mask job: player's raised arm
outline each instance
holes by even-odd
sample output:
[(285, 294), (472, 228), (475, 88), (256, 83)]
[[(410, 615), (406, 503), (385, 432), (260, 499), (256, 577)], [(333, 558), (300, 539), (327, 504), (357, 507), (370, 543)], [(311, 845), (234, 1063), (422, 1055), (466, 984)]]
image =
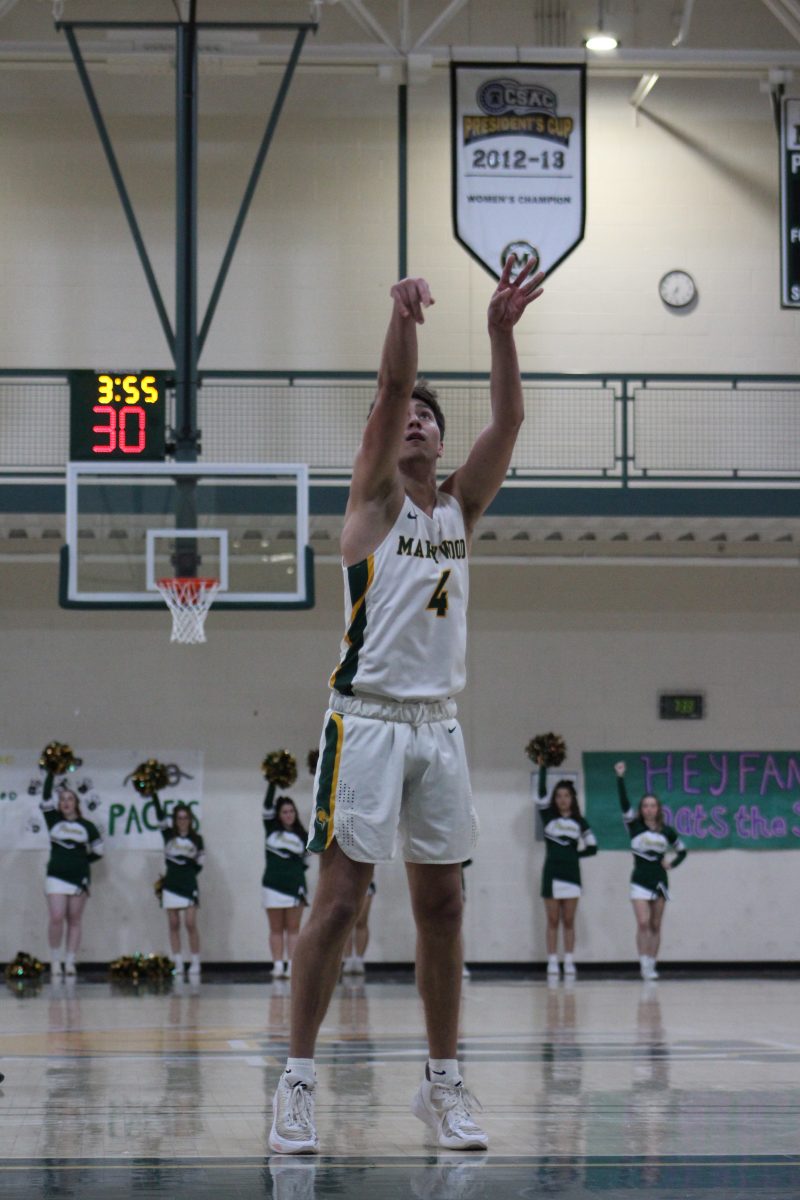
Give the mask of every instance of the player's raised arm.
[(489, 423), (477, 438), (466, 461), (443, 485), (443, 489), (454, 494), (461, 504), (468, 532), (488, 506), (504, 481), (524, 414), (521, 379), (513, 330), (528, 306), (542, 294), (544, 273), (535, 273), (532, 259), (512, 281), (515, 258), (510, 254), (489, 305), (487, 317), (491, 351), (491, 376), (490, 385), (491, 417)]
[(350, 496), (350, 505), (386, 500), (399, 485), (397, 465), (405, 433), (410, 398), (416, 380), (418, 359), (417, 326), (424, 323), (424, 309), (434, 303), (427, 282), (421, 278), (406, 278), (391, 287), (393, 308), (384, 342), (378, 377), (376, 398), (354, 464)]

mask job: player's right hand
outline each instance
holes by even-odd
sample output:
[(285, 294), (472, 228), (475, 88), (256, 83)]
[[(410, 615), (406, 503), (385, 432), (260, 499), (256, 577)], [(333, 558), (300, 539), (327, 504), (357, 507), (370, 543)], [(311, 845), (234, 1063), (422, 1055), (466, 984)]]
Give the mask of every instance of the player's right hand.
[(625, 761), (620, 761), (614, 764), (614, 771), (618, 777), (624, 777), (626, 770), (626, 765)]
[(405, 278), (391, 287), (390, 292), (400, 316), (406, 318), (410, 317), (418, 324), (424, 323), (423, 309), (434, 304), (427, 281), (422, 278)]

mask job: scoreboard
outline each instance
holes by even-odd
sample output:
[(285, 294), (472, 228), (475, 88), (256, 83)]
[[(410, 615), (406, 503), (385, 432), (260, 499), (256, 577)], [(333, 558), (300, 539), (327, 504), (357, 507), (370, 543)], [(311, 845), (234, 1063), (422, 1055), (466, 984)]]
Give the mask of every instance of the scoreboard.
[(97, 373), (92, 371), (77, 370), (70, 372), (70, 461), (161, 461), (165, 459), (167, 375), (162, 372), (127, 373), (114, 371)]

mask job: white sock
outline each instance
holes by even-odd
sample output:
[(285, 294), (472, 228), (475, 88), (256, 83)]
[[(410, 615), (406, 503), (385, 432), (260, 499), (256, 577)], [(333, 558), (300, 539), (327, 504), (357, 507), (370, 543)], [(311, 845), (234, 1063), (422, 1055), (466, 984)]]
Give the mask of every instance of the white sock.
[(426, 1068), (426, 1078), (432, 1082), (451, 1086), (462, 1082), (457, 1059), (437, 1059), (429, 1058)]
[(191, 964), (200, 966), (200, 958), (199, 954), (191, 954)]
[(175, 970), (179, 972), (183, 970), (184, 966), (184, 961), (182, 955), (179, 953), (174, 955), (174, 960)]
[(648, 955), (641, 955), (640, 958), (640, 964), (642, 968), (647, 968), (650, 960)]
[(65, 961), (68, 964), (75, 964), (75, 952), (68, 951), (66, 954)]
[(548, 957), (548, 967), (554, 966), (558, 966), (558, 954), (549, 954)]
[(288, 1057), (285, 1073), (308, 1085), (313, 1086), (316, 1080), (315, 1067), (313, 1058), (294, 1058)]

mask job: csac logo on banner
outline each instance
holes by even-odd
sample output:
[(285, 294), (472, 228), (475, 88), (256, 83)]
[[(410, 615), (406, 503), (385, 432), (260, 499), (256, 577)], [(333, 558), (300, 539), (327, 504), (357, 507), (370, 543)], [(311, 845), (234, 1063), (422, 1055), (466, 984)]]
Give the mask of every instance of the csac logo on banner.
[(451, 96), (454, 221), (456, 236), (472, 256), (498, 278), (510, 253), (515, 255), (519, 270), (533, 257), (535, 267), (551, 272), (583, 238), (585, 221), (585, 69), (583, 65), (556, 67), (518, 64), (513, 75), (499, 74), (497, 66), (453, 63), (451, 67)]

